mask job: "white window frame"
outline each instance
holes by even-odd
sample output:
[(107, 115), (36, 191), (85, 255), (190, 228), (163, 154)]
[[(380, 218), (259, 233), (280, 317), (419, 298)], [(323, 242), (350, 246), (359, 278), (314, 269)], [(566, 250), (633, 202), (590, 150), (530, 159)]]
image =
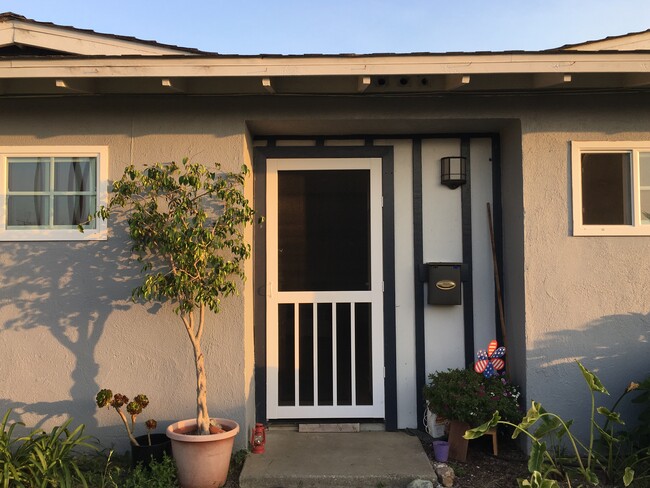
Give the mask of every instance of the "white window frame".
[(107, 204), (108, 158), (108, 146), (0, 146), (0, 241), (84, 241), (107, 240), (107, 229), (106, 222), (101, 219), (96, 219), (96, 229), (85, 229), (83, 233), (76, 228), (72, 229), (25, 229), (7, 228), (7, 215), (8, 159), (15, 157), (93, 157), (97, 159), (96, 179), (97, 196), (96, 200), (97, 210), (101, 206)]
[[(638, 141), (571, 141), (572, 202), (573, 224), (573, 236), (650, 236), (650, 225), (641, 225), (640, 177), (639, 152), (650, 152), (650, 142)], [(581, 155), (584, 153), (629, 153), (631, 163), (631, 179), (629, 200), (631, 203), (632, 225), (586, 225), (582, 223), (582, 160)]]

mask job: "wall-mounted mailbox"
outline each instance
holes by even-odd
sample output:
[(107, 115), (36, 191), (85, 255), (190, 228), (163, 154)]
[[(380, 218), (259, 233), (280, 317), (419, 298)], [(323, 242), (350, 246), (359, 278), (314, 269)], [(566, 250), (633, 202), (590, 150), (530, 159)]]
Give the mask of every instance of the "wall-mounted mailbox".
[(461, 305), (461, 275), (462, 263), (427, 263), (428, 273), (428, 304), (433, 305)]

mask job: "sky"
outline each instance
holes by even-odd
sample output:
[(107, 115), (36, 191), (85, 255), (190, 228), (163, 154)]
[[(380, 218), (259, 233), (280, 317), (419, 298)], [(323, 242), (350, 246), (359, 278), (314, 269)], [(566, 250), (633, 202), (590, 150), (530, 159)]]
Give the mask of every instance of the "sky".
[(0, 12), (10, 11), (35, 20), (87, 29), (227, 54), (383, 53), (530, 50), (541, 50), (584, 41), (650, 29), (650, 0), (339, 0), (185, 0), (181, 1), (117, 0), (0, 0)]

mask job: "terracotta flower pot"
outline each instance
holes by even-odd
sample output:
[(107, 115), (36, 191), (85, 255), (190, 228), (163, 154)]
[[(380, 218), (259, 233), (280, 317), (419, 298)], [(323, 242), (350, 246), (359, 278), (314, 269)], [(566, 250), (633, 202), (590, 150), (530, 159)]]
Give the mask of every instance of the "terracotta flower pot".
[(226, 481), (235, 437), (239, 430), (239, 426), (235, 421), (227, 419), (212, 419), (224, 427), (225, 432), (207, 435), (195, 435), (196, 427), (196, 419), (177, 422), (167, 428), (166, 435), (171, 439), (173, 455), (178, 469), (178, 477), (180, 484), (183, 488), (215, 488), (223, 486)]

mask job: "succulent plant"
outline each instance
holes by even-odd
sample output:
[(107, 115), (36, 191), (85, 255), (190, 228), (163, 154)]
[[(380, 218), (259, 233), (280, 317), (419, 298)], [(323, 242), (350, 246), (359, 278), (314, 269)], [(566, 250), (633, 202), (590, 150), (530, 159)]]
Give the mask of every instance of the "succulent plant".
[[(96, 402), (99, 408), (108, 407), (114, 408), (124, 424), (127, 434), (132, 445), (139, 446), (139, 444), (135, 438), (134, 434), (136, 417), (149, 405), (149, 400), (147, 396), (143, 394), (138, 394), (131, 402), (127, 396), (120, 393), (113, 394), (110, 389), (101, 389), (96, 396)], [(157, 427), (157, 422), (152, 419), (147, 421), (146, 425), (148, 430), (147, 434), (149, 439), (149, 445), (151, 445), (150, 432)], [(131, 416), (131, 422), (130, 426), (122, 409), (125, 404), (127, 413)]]
[(147, 434), (149, 446), (151, 446), (151, 431), (155, 430), (157, 426), (157, 421), (153, 419), (150, 419), (145, 422), (145, 425), (147, 429)]
[(109, 406), (109, 404), (113, 396), (112, 391), (108, 389), (101, 389), (96, 396), (96, 402), (99, 408), (101, 408)]

